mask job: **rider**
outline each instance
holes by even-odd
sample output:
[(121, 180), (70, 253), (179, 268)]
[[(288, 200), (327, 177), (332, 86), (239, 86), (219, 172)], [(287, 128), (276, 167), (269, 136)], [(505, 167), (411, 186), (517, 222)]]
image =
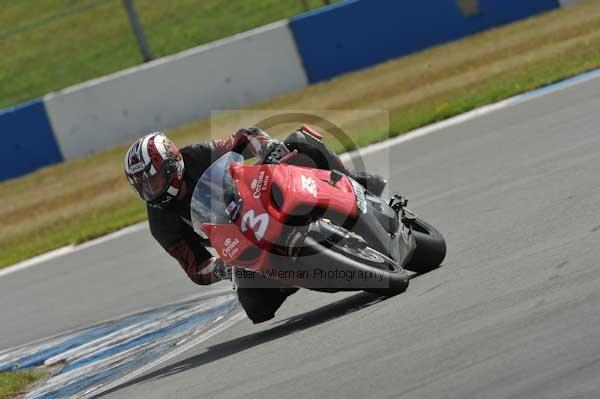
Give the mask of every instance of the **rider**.
[[(220, 280), (219, 276), (223, 276), (224, 266), (221, 260), (212, 256), (207, 249), (209, 242), (195, 233), (191, 225), (190, 210), (191, 197), (196, 183), (206, 169), (223, 154), (232, 151), (242, 154), (246, 159), (256, 157), (265, 158), (279, 142), (272, 139), (261, 129), (254, 127), (241, 129), (227, 139), (200, 142), (178, 149), (172, 141), (162, 132), (151, 133), (139, 139), (130, 147), (125, 156), (125, 173), (129, 182), (146, 203), (151, 233), (163, 248), (178, 261), (190, 279), (199, 285), (207, 285)], [(289, 162), (298, 165), (338, 170), (349, 175), (376, 195), (383, 191), (386, 181), (378, 176), (346, 169), (338, 156), (329, 150), (321, 143), (317, 132), (304, 125), (286, 138), (284, 142), (290, 151), (297, 150), (298, 154)], [(286, 297), (296, 290), (273, 281), (272, 288), (252, 288), (237, 279), (238, 287), (238, 298), (249, 318), (256, 324), (271, 319)]]

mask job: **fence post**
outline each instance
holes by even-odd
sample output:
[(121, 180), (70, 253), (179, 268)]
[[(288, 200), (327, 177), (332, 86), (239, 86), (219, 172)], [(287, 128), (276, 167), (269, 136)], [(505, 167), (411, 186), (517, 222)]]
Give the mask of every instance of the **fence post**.
[(150, 61), (153, 59), (149, 45), (147, 40), (142, 26), (139, 19), (133, 0), (123, 0), (126, 11), (140, 51), (144, 62)]

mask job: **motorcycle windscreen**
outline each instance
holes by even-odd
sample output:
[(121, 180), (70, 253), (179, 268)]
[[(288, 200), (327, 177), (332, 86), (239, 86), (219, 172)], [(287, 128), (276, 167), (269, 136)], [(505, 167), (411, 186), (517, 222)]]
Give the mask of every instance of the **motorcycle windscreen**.
[(234, 210), (238, 205), (238, 195), (235, 183), (230, 172), (230, 166), (233, 164), (243, 163), (244, 159), (242, 155), (234, 152), (228, 152), (212, 164), (204, 173), (198, 181), (194, 190), (190, 206), (192, 223), (194, 230), (201, 235), (205, 234), (202, 230), (202, 224), (223, 224), (230, 223), (230, 216)]

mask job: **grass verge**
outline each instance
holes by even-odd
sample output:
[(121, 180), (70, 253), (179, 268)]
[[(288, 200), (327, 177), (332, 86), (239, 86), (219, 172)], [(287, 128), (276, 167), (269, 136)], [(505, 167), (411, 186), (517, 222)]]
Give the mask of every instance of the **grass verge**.
[[(142, 60), (121, 0), (22, 0), (16, 1), (0, 0), (1, 11), (0, 16), (0, 62), (0, 108), (27, 101), (52, 91), (140, 64)], [(300, 13), (305, 11), (305, 4), (312, 9), (323, 5), (323, 0), (259, 0), (171, 0), (167, 1), (145, 0), (134, 0), (154, 57), (160, 57), (174, 53)]]
[[(390, 111), (391, 132), (371, 127), (370, 121), (357, 118), (355, 111), (337, 112), (335, 122), (350, 132), (353, 142), (360, 146), (381, 140), (461, 113), (580, 73), (600, 66), (600, 2), (588, 1), (580, 4), (503, 27), (351, 74), (255, 105), (251, 109), (338, 110), (381, 109)], [(70, 243), (84, 241), (146, 218), (144, 206), (128, 186), (122, 174), (123, 146), (71, 162), (44, 169), (23, 178), (0, 183), (0, 195), (3, 205), (0, 215), (3, 224), (0, 233), (0, 267)], [(202, 120), (168, 132), (179, 145), (209, 138), (210, 121)], [(211, 137), (231, 133), (240, 126), (239, 121), (224, 113), (219, 131), (211, 131)]]
[(18, 372), (0, 372), (0, 399), (7, 399), (16, 397), (22, 394), (26, 391), (26, 388), (30, 386), (40, 379), (46, 376), (46, 373), (42, 371), (20, 371)]

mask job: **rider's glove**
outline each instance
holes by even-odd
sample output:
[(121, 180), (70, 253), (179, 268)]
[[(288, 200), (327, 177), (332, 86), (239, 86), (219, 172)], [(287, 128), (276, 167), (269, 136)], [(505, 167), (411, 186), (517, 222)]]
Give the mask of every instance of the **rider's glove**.
[(232, 278), (231, 273), (232, 275), (232, 269), (225, 264), (220, 258), (213, 258), (214, 260), (214, 270), (213, 272), (214, 276), (222, 280), (231, 280)]
[(252, 155), (257, 157), (261, 157), (262, 150), (266, 144), (271, 140), (270, 136), (264, 131), (257, 127), (249, 127), (238, 130), (235, 136), (241, 136), (246, 137), (247, 143), (249, 150)]
[(216, 257), (211, 257), (205, 264), (197, 273), (202, 276), (200, 280), (205, 282), (201, 284), (209, 284), (214, 283), (218, 281), (227, 279), (231, 280), (231, 269), (225, 265), (225, 264), (221, 259)]

